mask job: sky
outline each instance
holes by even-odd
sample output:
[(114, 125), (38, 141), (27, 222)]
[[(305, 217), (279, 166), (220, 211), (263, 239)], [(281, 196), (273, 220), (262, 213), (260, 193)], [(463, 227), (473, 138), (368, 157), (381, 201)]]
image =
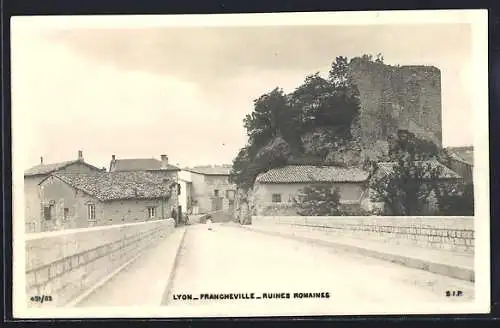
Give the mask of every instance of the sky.
[(32, 24), (28, 27), (12, 27), (12, 114), (17, 120), (12, 128), (23, 133), (13, 133), (14, 148), (22, 153), (24, 169), (39, 163), (42, 155), (45, 163), (76, 159), (78, 150), (82, 150), (86, 160), (97, 167), (108, 167), (112, 153), (118, 158), (160, 158), (160, 154), (168, 154), (170, 163), (185, 166), (230, 163), (247, 139), (242, 122), (244, 116), (252, 111), (254, 99), (278, 86), (289, 92), (302, 83), (306, 75), (319, 71), (326, 75), (333, 59), (340, 55), (350, 57), (382, 53), (387, 64), (414, 65), (434, 65), (442, 71), (443, 144), (447, 147), (473, 144), (471, 96), (466, 86), (471, 77), (472, 57), (471, 29), (465, 24), (438, 24), (340, 26), (166, 27), (130, 28), (64, 28), (38, 29)]

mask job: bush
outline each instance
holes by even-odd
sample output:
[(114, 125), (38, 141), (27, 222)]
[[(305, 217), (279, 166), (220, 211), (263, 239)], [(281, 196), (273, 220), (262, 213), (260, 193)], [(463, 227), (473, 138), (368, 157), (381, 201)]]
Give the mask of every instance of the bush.
[(474, 216), (474, 189), (473, 184), (466, 184), (458, 183), (456, 184), (440, 186), (436, 190), (436, 194), (439, 208), (438, 215), (449, 216), (449, 215), (466, 216)]
[(300, 191), (299, 195), (295, 201), (298, 214), (302, 216), (331, 216), (340, 215), (339, 207), (340, 197), (338, 189), (331, 186), (318, 184), (318, 185), (307, 186)]

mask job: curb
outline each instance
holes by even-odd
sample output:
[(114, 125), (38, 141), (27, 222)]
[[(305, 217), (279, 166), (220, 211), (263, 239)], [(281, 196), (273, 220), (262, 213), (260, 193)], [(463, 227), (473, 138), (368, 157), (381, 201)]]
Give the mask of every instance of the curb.
[(172, 266), (170, 272), (164, 292), (162, 298), (160, 305), (164, 306), (168, 305), (169, 301), (169, 297), (171, 292), (172, 287), (174, 278), (175, 278), (175, 273), (179, 260), (180, 256), (180, 252), (184, 243), (184, 241), (186, 237), (187, 232), (187, 228), (183, 230), (183, 234), (179, 243), (177, 247), (177, 252), (176, 250), (174, 261), (172, 262)]
[(241, 226), (241, 228), (260, 233), (269, 235), (278, 236), (284, 238), (293, 239), (328, 247), (334, 247), (341, 250), (351, 252), (394, 263), (403, 265), (410, 268), (423, 270), (437, 274), (471, 282), (475, 282), (475, 270), (446, 264), (437, 263), (426, 260), (419, 259), (403, 255), (397, 255), (373, 250), (362, 247), (329, 241), (320, 240), (308, 237), (299, 236), (291, 234), (262, 230), (253, 228), (246, 226)]
[(130, 265), (146, 252), (149, 249), (155, 246), (153, 243), (144, 249), (131, 259), (126, 262), (110, 273), (99, 280), (93, 285), (82, 293), (65, 304), (65, 307), (74, 307), (78, 305), (84, 301), (98, 290), (108, 282), (110, 281), (126, 268)]

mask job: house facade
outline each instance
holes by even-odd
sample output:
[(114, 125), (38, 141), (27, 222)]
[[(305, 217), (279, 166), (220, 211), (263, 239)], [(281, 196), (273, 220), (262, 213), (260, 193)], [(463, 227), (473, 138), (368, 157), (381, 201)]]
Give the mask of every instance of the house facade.
[[(300, 192), (307, 186), (319, 184), (327, 185), (337, 189), (340, 197), (339, 206), (344, 215), (365, 215), (375, 211), (388, 214), (388, 205), (381, 199), (377, 199), (375, 191), (370, 188), (370, 179), (377, 177), (390, 176), (397, 164), (392, 162), (377, 163), (377, 170), (371, 173), (366, 170), (355, 167), (322, 166), (314, 165), (288, 165), (284, 167), (272, 169), (257, 176), (250, 199), (253, 215), (263, 216), (284, 215), (297, 215), (296, 200), (300, 202)], [(418, 161), (417, 165), (429, 165), (433, 168), (439, 168), (440, 175), (438, 177), (440, 183), (454, 183), (462, 179), (457, 173), (436, 161)], [(423, 215), (434, 215), (438, 207), (437, 198), (432, 190), (427, 198), (427, 202)]]
[(81, 173), (77, 174), (56, 172), (40, 182), (40, 196), (43, 209), (43, 215), (40, 220), (41, 231), (82, 228), (105, 225), (131, 223), (150, 220), (165, 219), (170, 217), (171, 195), (176, 193), (176, 188), (172, 181), (159, 178), (155, 175), (145, 172), (104, 172), (89, 174)]
[(72, 161), (45, 164), (42, 156), (39, 164), (29, 169), (24, 172), (24, 176), (25, 218), (25, 231), (28, 233), (38, 232), (42, 231), (41, 223), (40, 219), (42, 215), (41, 200), (40, 196), (39, 183), (53, 173), (57, 172), (70, 173), (99, 173), (105, 171), (105, 168), (100, 169), (84, 161), (83, 155), (83, 151), (78, 151), (78, 155), (76, 159)]
[(230, 182), (231, 165), (217, 165), (215, 166), (200, 166), (186, 169), (190, 174), (192, 186), (191, 192), (192, 196), (193, 210), (198, 213), (206, 213), (216, 211), (221, 211), (232, 212), (235, 206), (236, 192), (236, 185)]
[(169, 181), (173, 184), (176, 184), (177, 192), (172, 194), (169, 203), (170, 208), (168, 209), (171, 214), (174, 209), (176, 213), (181, 215), (186, 212), (187, 208), (186, 202), (183, 202), (179, 194), (182, 194), (182, 188), (180, 184), (180, 175), (181, 169), (178, 167), (169, 163), (168, 155), (162, 154), (159, 160), (155, 158), (144, 158), (122, 159), (118, 159), (116, 155), (112, 155), (109, 171), (112, 172), (145, 172), (154, 175), (159, 179), (165, 179)]
[(182, 208), (186, 209), (187, 213), (192, 214), (198, 214), (199, 210), (193, 203), (193, 190), (192, 175), (190, 171), (181, 170), (178, 174), (179, 178), (178, 182), (180, 187), (178, 196), (179, 200), (179, 204)]
[(367, 191), (365, 186), (370, 173), (358, 168), (346, 168), (333, 166), (289, 165), (284, 167), (272, 169), (259, 175), (256, 179), (252, 194), (252, 202), (256, 215), (297, 215), (295, 201), (304, 187), (316, 184), (325, 184), (337, 188), (340, 198), (340, 205), (348, 208), (355, 207), (368, 207), (370, 204), (366, 200)]

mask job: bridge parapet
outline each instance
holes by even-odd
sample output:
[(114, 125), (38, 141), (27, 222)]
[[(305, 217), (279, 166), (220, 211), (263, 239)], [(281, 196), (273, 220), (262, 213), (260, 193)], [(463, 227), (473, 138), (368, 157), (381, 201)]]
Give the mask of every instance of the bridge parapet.
[(321, 231), (331, 235), (366, 240), (378, 241), (397, 245), (418, 246), (432, 249), (453, 251), (470, 254), (474, 254), (474, 217), (381, 217), (377, 216), (341, 217), (274, 216), (253, 216), (251, 225), (272, 225), (292, 227), (296, 230)]
[[(53, 302), (47, 302), (42, 306), (60, 306), (71, 302), (108, 275), (136, 257), (148, 247), (154, 245), (161, 238), (173, 232), (176, 226), (173, 219), (137, 223), (68, 230), (31, 234), (26, 234), (26, 291), (28, 297), (39, 295), (51, 296)], [(40, 303), (30, 302), (30, 307)]]

